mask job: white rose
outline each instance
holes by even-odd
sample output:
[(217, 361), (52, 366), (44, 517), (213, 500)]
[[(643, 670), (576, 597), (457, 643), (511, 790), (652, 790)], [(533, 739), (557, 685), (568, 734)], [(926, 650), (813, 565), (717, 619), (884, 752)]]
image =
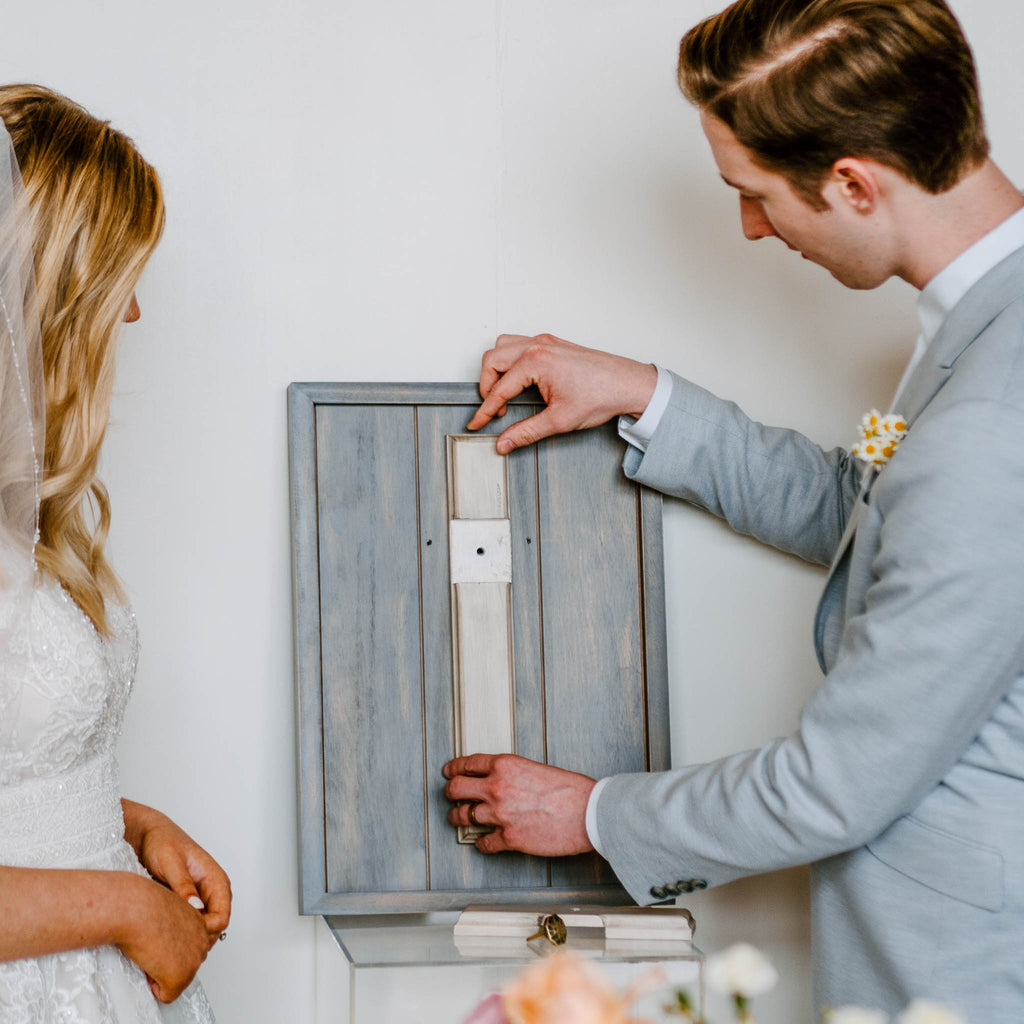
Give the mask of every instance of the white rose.
[(777, 983), (778, 973), (768, 959), (757, 949), (748, 943), (738, 943), (707, 959), (707, 983), (714, 990), (724, 995), (738, 994), (748, 999), (770, 991)]
[(825, 1016), (825, 1024), (888, 1024), (889, 1020), (888, 1015), (881, 1011), (854, 1006), (847, 1006), (828, 1011)]
[(916, 999), (898, 1016), (896, 1024), (966, 1024), (963, 1017), (951, 1010), (937, 1003), (922, 999)]

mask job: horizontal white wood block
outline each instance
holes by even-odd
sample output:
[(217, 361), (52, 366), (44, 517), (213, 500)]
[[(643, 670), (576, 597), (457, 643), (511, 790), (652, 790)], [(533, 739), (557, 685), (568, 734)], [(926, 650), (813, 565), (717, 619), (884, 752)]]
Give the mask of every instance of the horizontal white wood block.
[(449, 543), (451, 581), (453, 585), (468, 583), (512, 583), (511, 532), (509, 519), (461, 520), (450, 520)]
[(613, 940), (622, 943), (633, 941), (689, 941), (693, 935), (693, 918), (689, 911), (680, 907), (620, 908), (610, 909), (598, 907), (573, 906), (532, 909), (512, 905), (497, 907), (466, 907), (453, 928), (456, 936), (484, 936), (525, 938), (537, 931), (544, 916), (553, 912), (561, 917), (568, 930), (603, 929), (605, 941)]

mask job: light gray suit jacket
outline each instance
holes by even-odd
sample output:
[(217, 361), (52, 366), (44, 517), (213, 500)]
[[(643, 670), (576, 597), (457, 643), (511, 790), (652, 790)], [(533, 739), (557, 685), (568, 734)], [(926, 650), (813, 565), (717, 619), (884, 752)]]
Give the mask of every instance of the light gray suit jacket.
[(909, 423), (908, 435), (882, 472), (866, 474), (843, 449), (826, 453), (797, 432), (766, 428), (748, 419), (738, 408), (677, 377), (670, 404), (645, 454), (631, 449), (625, 459), (626, 475), (721, 515), (738, 531), (831, 568), (815, 622), (815, 644), (826, 679), (804, 709), (797, 732), (757, 750), (665, 773), (619, 775), (608, 781), (597, 802), (597, 827), (610, 864), (638, 903), (776, 868), (810, 862), (817, 1005), (874, 1005), (895, 1013), (913, 997), (928, 996), (961, 1010), (973, 1024), (1021, 1024), (1024, 1010), (1024, 249), (991, 270), (954, 309), (905, 387), (898, 411)]

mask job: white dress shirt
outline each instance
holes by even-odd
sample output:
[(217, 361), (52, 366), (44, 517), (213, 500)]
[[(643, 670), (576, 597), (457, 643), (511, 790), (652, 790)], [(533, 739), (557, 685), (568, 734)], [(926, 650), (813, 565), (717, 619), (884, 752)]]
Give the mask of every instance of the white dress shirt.
[[(900, 397), (907, 382), (951, 311), (974, 285), (1005, 258), (1024, 246), (1024, 208), (1010, 217), (974, 244), (936, 275), (919, 294), (917, 309), (921, 332), (896, 391), (890, 411), (897, 411)], [(658, 381), (650, 402), (639, 419), (623, 416), (619, 418), (618, 431), (621, 437), (634, 447), (645, 452), (670, 400), (672, 388), (671, 374), (658, 365)], [(593, 788), (588, 801), (585, 824), (590, 841), (599, 854), (603, 854), (597, 828), (597, 802), (607, 779), (601, 779)]]

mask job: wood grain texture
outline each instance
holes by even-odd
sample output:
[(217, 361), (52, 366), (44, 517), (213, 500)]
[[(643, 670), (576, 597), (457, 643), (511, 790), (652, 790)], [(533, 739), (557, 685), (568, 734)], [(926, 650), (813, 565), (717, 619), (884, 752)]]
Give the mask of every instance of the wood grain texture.
[[(515, 753), (513, 631), (511, 612), (511, 532), (508, 522), (510, 497), (505, 458), (499, 455), (490, 436), (448, 435), (446, 439), (449, 507), (450, 578), (452, 589), (453, 686), (456, 711), (456, 757), (478, 752)], [(470, 824), (458, 828), (458, 842), (470, 845), (491, 829)]]
[[(548, 761), (599, 778), (613, 773), (646, 770), (646, 754), (643, 638), (639, 586), (639, 510), (636, 487), (625, 480), (618, 465), (621, 445), (611, 427), (588, 432), (585, 445), (574, 436), (551, 438), (538, 453), (543, 586)], [(605, 862), (596, 855), (551, 861), (552, 886), (598, 884), (614, 880)]]
[[(512, 657), (511, 584), (491, 583), (464, 583), (453, 586), (453, 619), (452, 624), (455, 677), (453, 686), (456, 708), (456, 756), (478, 752), (499, 753), (515, 753), (514, 698), (514, 674)], [(458, 827), (458, 842), (472, 845), (480, 837), (492, 831), (490, 827), (471, 825)]]
[[(299, 693), (301, 896), (303, 913), (398, 913), (461, 908), (470, 903), (621, 903), (628, 899), (597, 857), (548, 861), (516, 854), (489, 857), (456, 842), (440, 767), (455, 754), (446, 435), (462, 433), (478, 402), (474, 384), (312, 384), (289, 388), (289, 416), (297, 678)], [(666, 768), (669, 763), (660, 497), (640, 492), (620, 474), (621, 444), (611, 425), (514, 452), (504, 460), (509, 486), (516, 750), (521, 754), (595, 775)], [(535, 394), (511, 403), (507, 417), (485, 429), (489, 436), (536, 411)]]
[[(304, 912), (308, 914), (343, 914), (368, 915), (460, 910), (472, 903), (520, 903), (531, 906), (546, 907), (555, 902), (598, 904), (615, 907), (629, 904), (629, 898), (618, 884), (600, 886), (549, 888), (544, 885), (532, 887), (523, 885), (501, 888), (487, 886), (446, 890), (435, 889), (426, 892), (328, 893), (313, 900)], [(490, 860), (500, 860), (504, 855)], [(472, 848), (463, 848), (472, 853)]]
[(289, 464), (293, 596), (294, 666), (297, 695), (297, 744), (300, 769), (298, 773), (299, 879), (300, 908), (310, 906), (326, 890), (323, 773), (309, 768), (323, 764), (319, 594), (319, 557), (315, 432), (315, 406), (310, 396), (293, 384), (288, 390)]
[(453, 617), (457, 666), (457, 756), (478, 752), (515, 753), (513, 672), (511, 658), (511, 585), (488, 583), (480, 584), (466, 583), (454, 587), (455, 613)]
[(420, 645), (420, 615), (414, 412), (402, 407), (320, 405), (317, 410), (318, 505), (320, 544), (320, 610), (323, 689), (324, 779), (328, 888), (337, 891), (421, 890), (427, 887)]
[(496, 452), (491, 435), (447, 435), (450, 519), (503, 519), (508, 517), (509, 498), (505, 458)]
[[(476, 406), (418, 406), (420, 510), (424, 647), (423, 652), (428, 791), (427, 798), (427, 828), (430, 844), (431, 890), (465, 892), (464, 904), (472, 893), (547, 885), (547, 863), (518, 853), (486, 858), (472, 847), (458, 844), (455, 829), (446, 821), (451, 805), (444, 797), (441, 769), (455, 754), (452, 653), (448, 539), (449, 501), (445, 436), (462, 433)], [(539, 706), (540, 650), (536, 600), (519, 599), (519, 587), (513, 588), (513, 618), (517, 644), (515, 659), (517, 750), (542, 751), (539, 716), (532, 710), (526, 714), (526, 727), (539, 731), (525, 737), (521, 694), (525, 686), (528, 700)], [(513, 576), (520, 572), (527, 588), (536, 584), (536, 568), (528, 563), (520, 570), (520, 545), (533, 551), (533, 534), (516, 533), (522, 510), (512, 507)], [(510, 486), (519, 494), (524, 479), (530, 483), (525, 507), (535, 510), (534, 472), (520, 470), (525, 460), (516, 456), (508, 460)], [(429, 893), (425, 905), (432, 909), (452, 909), (451, 897)], [(509, 413), (516, 418), (530, 415), (531, 407), (519, 407)], [(507, 420), (484, 429), (489, 436), (495, 434), (507, 424)], [(522, 654), (518, 642), (521, 635), (534, 646)], [(472, 400), (472, 392), (463, 391), (464, 399)]]
[(665, 771), (671, 768), (668, 668), (667, 655), (663, 535), (662, 531), (663, 499), (660, 493), (647, 489), (639, 491), (641, 514), (641, 564), (640, 595), (643, 620), (646, 742), (647, 756), (646, 771)]

